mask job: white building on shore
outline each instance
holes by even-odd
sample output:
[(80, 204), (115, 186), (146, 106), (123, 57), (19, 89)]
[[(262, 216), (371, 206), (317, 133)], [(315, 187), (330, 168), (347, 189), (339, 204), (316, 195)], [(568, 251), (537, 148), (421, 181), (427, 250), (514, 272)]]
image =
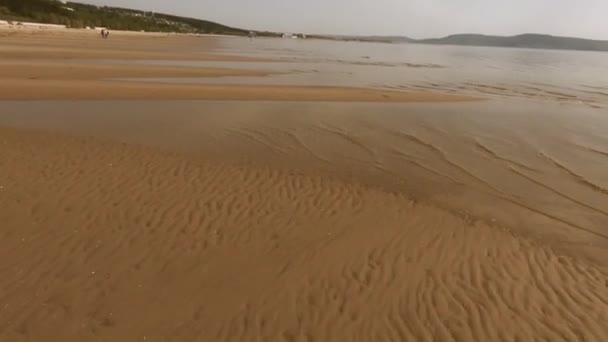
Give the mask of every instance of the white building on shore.
[(66, 25), (46, 24), (42, 23), (26, 22), (18, 22), (14, 21), (12, 22), (7, 22), (6, 24), (11, 27), (15, 28), (32, 29), (66, 29), (67, 27)]

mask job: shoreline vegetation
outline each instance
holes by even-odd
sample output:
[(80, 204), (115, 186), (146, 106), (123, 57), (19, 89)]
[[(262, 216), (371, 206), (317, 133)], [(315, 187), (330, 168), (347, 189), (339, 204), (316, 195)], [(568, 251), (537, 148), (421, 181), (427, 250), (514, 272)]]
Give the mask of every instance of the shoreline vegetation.
[[(62, 2), (55, 0), (0, 0), (0, 19), (17, 24), (21, 22), (34, 22), (48, 24), (63, 25), (67, 28), (78, 28), (82, 29), (107, 28), (114, 30), (177, 33), (190, 33), (247, 36), (251, 31), (224, 25), (210, 21), (184, 17), (167, 14), (116, 7), (98, 6), (73, 2)], [(276, 33), (256, 31), (255, 34), (259, 36), (276, 36)]]

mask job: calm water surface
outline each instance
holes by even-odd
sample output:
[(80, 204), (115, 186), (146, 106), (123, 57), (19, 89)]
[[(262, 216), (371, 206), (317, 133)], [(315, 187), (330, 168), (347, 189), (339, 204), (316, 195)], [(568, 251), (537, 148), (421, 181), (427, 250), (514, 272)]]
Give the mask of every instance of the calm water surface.
[(222, 53), (238, 54), (275, 59), (277, 63), (243, 63), (180, 61), (139, 61), (139, 63), (173, 65), (212, 66), (264, 69), (288, 73), (271, 77), (229, 77), (218, 79), (156, 79), (151, 81), (222, 83), (283, 84), (358, 86), (412, 90), (428, 90), (479, 95), (486, 97), (506, 97), (544, 99), (577, 103), (592, 107), (608, 107), (608, 53), (595, 52), (507, 48), (440, 46), (413, 44), (392, 44), (349, 42), (339, 42), (316, 40), (226, 38), (221, 40)]

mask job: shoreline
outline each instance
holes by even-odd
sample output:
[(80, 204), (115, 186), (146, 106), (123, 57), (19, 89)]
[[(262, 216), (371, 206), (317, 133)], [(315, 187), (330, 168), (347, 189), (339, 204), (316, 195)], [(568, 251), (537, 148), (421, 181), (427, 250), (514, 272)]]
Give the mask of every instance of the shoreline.
[(370, 88), (289, 85), (283, 86), (228, 84), (224, 85), (206, 84), (195, 85), (146, 82), (120, 81), (110, 80), (120, 78), (164, 78), (241, 76), (250, 77), (270, 77), (278, 72), (215, 67), (180, 67), (113, 64), (106, 59), (129, 60), (154, 59), (229, 62), (271, 62), (271, 60), (245, 56), (235, 56), (218, 53), (219, 43), (216, 37), (194, 37), (183, 35), (169, 35), (161, 37), (154, 35), (118, 35), (106, 40), (99, 39), (90, 32), (60, 30), (61, 34), (41, 30), (32, 35), (18, 33), (5, 39), (5, 46), (0, 52), (0, 100), (143, 100), (184, 100), (188, 99), (211, 100), (225, 100), (312, 101), (405, 102), (449, 102), (476, 101), (481, 99), (463, 95), (453, 95), (429, 91), (406, 92), (395, 90), (381, 90)]

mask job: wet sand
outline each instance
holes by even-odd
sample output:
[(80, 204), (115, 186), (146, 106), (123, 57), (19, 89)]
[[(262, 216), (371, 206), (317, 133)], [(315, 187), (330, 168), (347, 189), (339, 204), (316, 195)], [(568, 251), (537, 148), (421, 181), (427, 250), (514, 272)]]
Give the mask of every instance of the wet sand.
[[(113, 34), (111, 39), (101, 40), (94, 31), (77, 31), (71, 35), (69, 29), (47, 32), (29, 31), (21, 32), (17, 30), (7, 33), (0, 51), (0, 100), (92, 100), (97, 99), (120, 100), (184, 100), (188, 99), (221, 100), (260, 100), (393, 102), (412, 102), (469, 101), (478, 99), (470, 96), (444, 94), (440, 92), (422, 91), (411, 92), (343, 87), (289, 85), (285, 86), (232, 84), (216, 85), (207, 84), (189, 85), (117, 81), (116, 78), (163, 78), (249, 76), (266, 76), (274, 72), (259, 70), (242, 70), (226, 68), (154, 66), (121, 64), (117, 62), (131, 59), (140, 60), (158, 59), (163, 60), (186, 59), (190, 61), (263, 61), (267, 60), (251, 57), (216, 54), (217, 38), (176, 35)], [(116, 59), (113, 63), (106, 59)]]
[[(561, 103), (485, 101), (413, 104), (305, 103), (305, 86), (274, 98), (288, 102), (122, 101), (57, 101), (67, 94), (57, 94), (53, 101), (0, 101), (0, 309), (0, 340), (15, 341), (194, 341), (534, 341), (605, 341), (608, 337), (607, 190), (608, 145), (605, 114), (585, 107), (563, 107)], [(106, 82), (82, 78), (40, 81), (52, 93), (64, 82), (93, 87)], [(226, 88), (223, 94), (253, 92), (254, 86), (201, 86)], [(128, 85), (145, 95), (164, 86), (136, 84)], [(264, 92), (279, 92), (281, 87), (267, 87)], [(333, 90), (316, 86), (314, 94)], [(182, 91), (190, 86), (166, 85)]]
[(478, 341), (483, 340), (603, 340), (608, 334), (605, 323), (608, 308), (605, 270), (559, 254), (533, 241), (481, 222), (469, 222), (440, 209), (421, 205), (399, 195), (352, 183), (288, 173), (268, 168), (240, 167), (185, 158), (151, 149), (2, 128), (2, 212), (2, 288), (0, 328), (4, 340), (89, 341), (104, 340), (354, 340), (358, 338), (388, 340)]
[(189, 77), (215, 77), (238, 76), (254, 76), (261, 77), (273, 74), (273, 72), (258, 70), (219, 68), (211, 68), (167, 67), (160, 67), (141, 65), (114, 64), (98, 62), (71, 62), (44, 60), (24, 60), (0, 59), (0, 74), (4, 83), (10, 84), (20, 80), (34, 81), (38, 80), (69, 81), (95, 81), (122, 78)]
[(289, 101), (346, 101), (369, 102), (447, 102), (470, 101), (477, 99), (469, 96), (447, 95), (438, 93), (422, 92), (409, 92), (381, 91), (369, 89), (316, 86), (280, 86), (258, 85), (178, 85), (103, 81), (105, 82), (84, 81), (26, 80), (9, 81), (0, 79), (0, 100), (156, 100), (188, 100), (193, 99), (204, 100)]

